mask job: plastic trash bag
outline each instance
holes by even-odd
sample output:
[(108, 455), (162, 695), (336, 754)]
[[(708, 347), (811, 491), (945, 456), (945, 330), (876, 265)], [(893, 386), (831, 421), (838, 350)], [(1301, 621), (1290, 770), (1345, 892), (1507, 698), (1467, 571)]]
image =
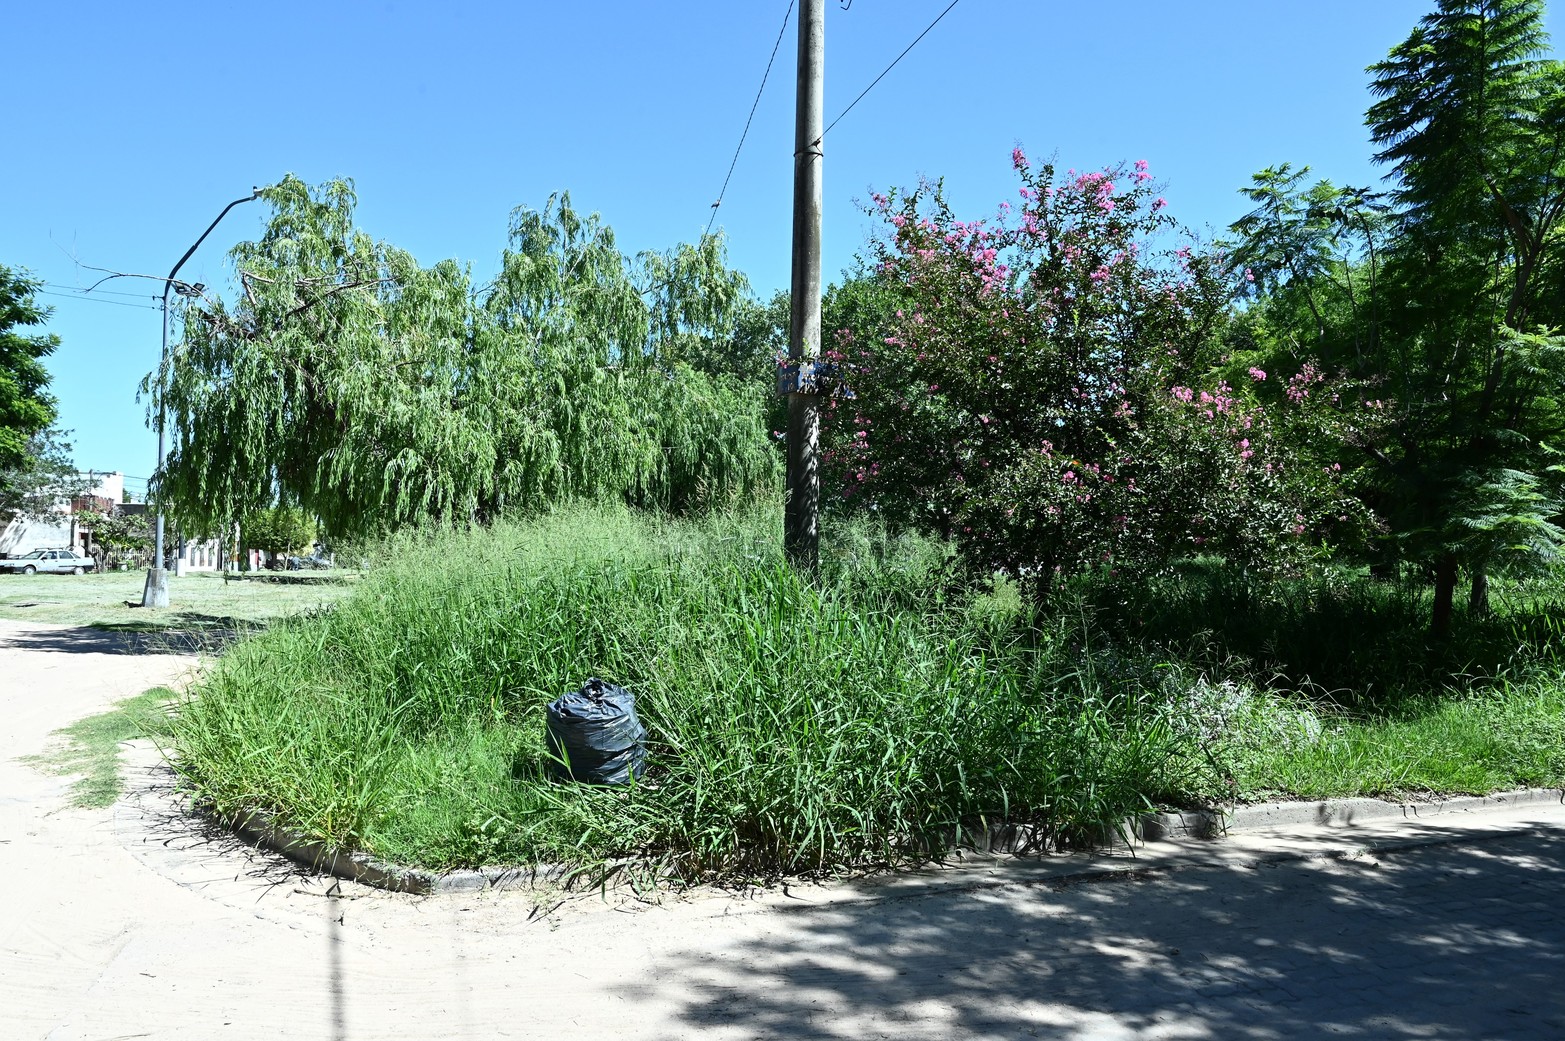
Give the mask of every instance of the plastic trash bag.
[(559, 779), (599, 785), (621, 785), (641, 777), (645, 768), (645, 730), (636, 715), (633, 694), (624, 688), (591, 677), (579, 691), (568, 693), (549, 703), (546, 710), (547, 738), (551, 771)]

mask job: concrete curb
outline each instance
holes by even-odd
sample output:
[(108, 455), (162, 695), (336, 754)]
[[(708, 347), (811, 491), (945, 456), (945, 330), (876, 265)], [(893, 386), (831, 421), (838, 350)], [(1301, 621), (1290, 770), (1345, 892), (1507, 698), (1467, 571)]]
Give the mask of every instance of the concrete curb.
[(1227, 834), (1285, 827), (1308, 826), (1346, 827), (1371, 820), (1399, 817), (1424, 820), (1452, 813), (1494, 812), (1541, 804), (1565, 804), (1565, 788), (1519, 789), (1485, 796), (1461, 796), (1402, 803), (1366, 798), (1279, 802), (1213, 809), (1162, 812), (1148, 815), (1134, 824), (1132, 832), (1140, 841), (1176, 841), (1194, 839), (1215, 839)]
[(233, 817), (216, 819), (248, 843), (280, 855), (306, 868), (389, 891), (420, 895), (475, 892), (487, 889), (512, 889), (531, 888), (542, 883), (562, 884), (579, 870), (556, 864), (464, 870), (442, 873), (385, 862), (363, 853), (336, 850), (323, 843), (277, 825), (270, 815), (260, 811), (252, 811)]
[[(1357, 824), (1394, 818), (1425, 821), (1445, 815), (1494, 813), (1535, 805), (1565, 805), (1565, 789), (1546, 788), (1403, 803), (1364, 798), (1271, 803), (1215, 809), (1157, 812), (1126, 822), (1123, 833), (1139, 844), (1150, 842), (1205, 842), (1232, 835), (1293, 827), (1349, 828)], [(277, 825), (268, 813), (253, 811), (219, 821), (248, 843), (284, 856), (305, 868), (394, 892), (428, 895), (536, 888), (540, 885), (568, 885), (572, 879), (597, 873), (557, 864), (470, 869), (441, 873), (389, 863), (364, 854), (341, 851)], [(954, 851), (994, 855), (1028, 856), (1053, 848), (1044, 830), (1024, 825), (996, 824), (985, 827), (964, 829)], [(1071, 877), (1088, 878), (1105, 874), (1106, 868), (1084, 868)], [(1124, 848), (1122, 836), (1107, 835), (1100, 846)], [(628, 860), (611, 863), (608, 870), (636, 866), (645, 862)], [(1124, 868), (1106, 869), (1111, 876), (1124, 872)]]

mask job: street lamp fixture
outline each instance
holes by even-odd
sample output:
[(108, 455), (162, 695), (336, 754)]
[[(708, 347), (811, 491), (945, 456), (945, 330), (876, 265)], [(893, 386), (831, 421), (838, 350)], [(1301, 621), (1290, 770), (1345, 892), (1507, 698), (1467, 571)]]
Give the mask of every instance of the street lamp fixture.
[[(206, 287), (201, 283), (190, 285), (177, 281), (176, 276), (183, 265), (234, 206), (260, 198), (261, 188), (255, 187), (250, 196), (237, 199), (227, 205), (173, 267), (166, 279), (162, 302), (162, 344), (160, 372), (166, 369), (168, 354), (169, 320), (168, 312), (169, 294), (171, 288), (182, 297), (197, 297)], [(142, 607), (165, 607), (169, 605), (168, 572), (165, 566), (165, 515), (160, 491), (155, 523), (154, 558), (147, 574), (142, 601)], [(158, 446), (154, 481), (161, 481), (165, 457), (165, 432), (166, 406), (160, 392), (157, 426)]]

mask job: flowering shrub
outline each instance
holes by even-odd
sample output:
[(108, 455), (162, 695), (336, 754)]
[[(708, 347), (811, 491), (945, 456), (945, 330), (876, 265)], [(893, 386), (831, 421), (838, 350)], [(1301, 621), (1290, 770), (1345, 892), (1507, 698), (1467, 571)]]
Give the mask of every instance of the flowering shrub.
[(951, 539), (975, 572), (1003, 571), (1032, 580), (1043, 593), (1057, 576), (1099, 567), (1140, 571), (1190, 552), (1222, 552), (1255, 564), (1284, 565), (1308, 553), (1320, 520), (1345, 510), (1330, 471), (1291, 465), (1289, 451), (1321, 373), (1313, 368), (1286, 379), (1286, 401), (1263, 406), (1255, 389), (1269, 377), (1257, 367), (1235, 388), (1215, 376), (1222, 362), (1217, 337), (1233, 295), (1222, 258), (1185, 246), (1158, 248), (1159, 235), (1173, 226), (1145, 163), (1057, 177), (1053, 165), (1033, 166), (1018, 148), (1012, 162), (1022, 181), (1017, 204), (1003, 203), (994, 219), (956, 220), (936, 185), (873, 197), (874, 212), (887, 223), (868, 278), (895, 302), (875, 326), (837, 328), (824, 355), (839, 367), (842, 388), (825, 410), (827, 481), (849, 501)]

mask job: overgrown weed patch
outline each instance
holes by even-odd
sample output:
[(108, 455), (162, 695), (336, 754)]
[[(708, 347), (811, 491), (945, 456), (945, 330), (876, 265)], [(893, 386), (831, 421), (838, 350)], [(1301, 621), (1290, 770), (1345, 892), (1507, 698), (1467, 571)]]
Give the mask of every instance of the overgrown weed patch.
[[(1507, 665), (1479, 685), (1464, 681), (1382, 701), (1292, 680), (1285, 657), (1250, 656), (1250, 644), (1213, 624), (1240, 601), (1194, 589), (1152, 624), (1137, 603), (1105, 604), (1103, 590), (1037, 612), (1004, 583), (971, 593), (950, 584), (939, 547), (860, 524), (834, 534), (819, 578), (802, 578), (782, 561), (774, 510), (662, 521), (620, 509), (575, 509), (473, 532), (404, 538), (336, 608), (276, 625), (229, 651), (182, 704), (174, 724), (177, 766), (188, 783), (222, 814), (263, 807), (310, 836), (426, 869), (538, 861), (591, 865), (633, 856), (684, 879), (772, 877), (921, 858), (959, 827), (997, 821), (1033, 824), (1053, 842), (1098, 835), (1150, 806), (1239, 798), (1458, 791), (1561, 782), (1559, 674), (1539, 641), (1519, 640)], [(595, 674), (632, 688), (650, 737), (647, 783), (609, 791), (555, 783), (546, 778), (542, 706)], [(1283, 617), (1306, 618), (1281, 590)], [(1493, 624), (1516, 637), (1520, 615)]]

